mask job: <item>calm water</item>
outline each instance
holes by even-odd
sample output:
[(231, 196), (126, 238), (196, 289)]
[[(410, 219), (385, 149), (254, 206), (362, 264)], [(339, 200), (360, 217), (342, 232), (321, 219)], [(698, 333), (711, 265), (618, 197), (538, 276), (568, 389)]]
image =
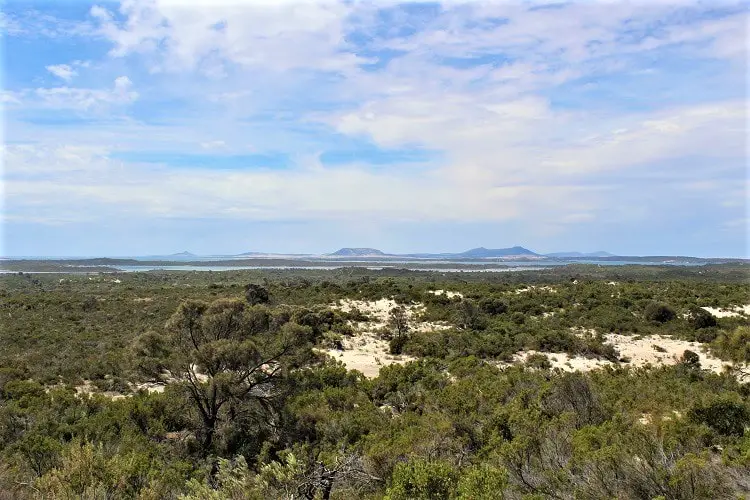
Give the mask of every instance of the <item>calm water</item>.
[[(704, 266), (706, 262), (687, 262), (674, 260), (655, 262), (644, 262), (623, 260), (613, 261), (603, 261), (583, 259), (572, 261), (538, 261), (526, 262), (504, 261), (479, 261), (419, 260), (367, 260), (363, 259), (331, 260), (300, 260), (300, 265), (289, 264), (279, 265), (215, 265), (210, 263), (218, 259), (214, 257), (190, 257), (191, 262), (205, 262), (206, 265), (181, 264), (173, 260), (169, 262), (138, 265), (119, 265), (105, 264), (105, 266), (124, 272), (141, 272), (162, 270), (169, 271), (218, 271), (271, 269), (276, 270), (332, 270), (350, 267), (359, 267), (374, 271), (386, 269), (404, 269), (412, 271), (451, 272), (502, 272), (540, 270), (572, 264), (590, 264), (602, 266), (643, 265)], [(56, 273), (99, 272), (90, 270), (80, 271), (74, 264), (59, 271), (46, 271)], [(24, 272), (40, 273), (40, 271), (29, 270)], [(49, 257), (48, 261), (58, 260)], [(3, 274), (11, 272), (0, 270)], [(139, 261), (146, 258), (134, 258)], [(311, 265), (312, 261), (320, 265)]]
[[(274, 270), (332, 270), (353, 267), (349, 265), (325, 266), (197, 266), (185, 265), (163, 266), (146, 266), (130, 265), (128, 266), (109, 266), (125, 272), (140, 272), (160, 270), (175, 271), (219, 271), (242, 270), (261, 270), (265, 269)], [(415, 271), (446, 272), (502, 272), (536, 270), (546, 269), (549, 266), (515, 266), (508, 268), (489, 268), (485, 267), (477, 268), (424, 268), (399, 265), (397, 266), (355, 266), (357, 267), (369, 270), (376, 271), (387, 269), (405, 269)]]

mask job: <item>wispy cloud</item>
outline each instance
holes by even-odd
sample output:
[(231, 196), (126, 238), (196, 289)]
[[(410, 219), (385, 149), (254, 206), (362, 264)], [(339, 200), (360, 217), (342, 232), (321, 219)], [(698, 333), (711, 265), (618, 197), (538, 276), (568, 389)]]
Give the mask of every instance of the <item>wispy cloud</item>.
[[(131, 80), (126, 76), (118, 76), (114, 81), (111, 88), (107, 89), (81, 88), (64, 86), (60, 87), (42, 87), (31, 90), (29, 89), (9, 95), (14, 101), (23, 103), (29, 108), (41, 108), (53, 110), (68, 109), (80, 111), (91, 111), (98, 110), (104, 107), (131, 103), (137, 99), (139, 94), (133, 88)], [(57, 68), (55, 71), (65, 74), (63, 70)], [(71, 80), (73, 74), (64, 79)]]
[(70, 65), (64, 64), (57, 65), (49, 65), (45, 68), (53, 75), (66, 81), (69, 81), (78, 74)]

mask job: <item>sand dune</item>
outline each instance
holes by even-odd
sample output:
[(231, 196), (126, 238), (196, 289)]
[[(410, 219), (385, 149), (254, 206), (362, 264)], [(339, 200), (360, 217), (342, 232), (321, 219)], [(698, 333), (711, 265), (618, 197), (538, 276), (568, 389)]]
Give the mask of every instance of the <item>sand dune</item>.
[(748, 305), (736, 306), (727, 309), (721, 308), (703, 307), (701, 308), (705, 310), (718, 318), (729, 317), (750, 316), (750, 304), (746, 304)]
[[(403, 363), (416, 359), (409, 356), (403, 355), (395, 356), (388, 354), (389, 344), (380, 338), (380, 331), (387, 326), (390, 311), (399, 305), (393, 300), (384, 298), (374, 301), (367, 301), (344, 299), (331, 307), (347, 312), (358, 310), (370, 317), (373, 321), (365, 322), (351, 322), (356, 334), (352, 337), (343, 339), (343, 350), (329, 349), (324, 351), (335, 359), (342, 361), (348, 369), (358, 370), (370, 379), (377, 376), (381, 366), (397, 363)], [(424, 308), (423, 304), (405, 305), (405, 308), (410, 330), (423, 332), (451, 328), (445, 324), (419, 321), (418, 317)]]
[[(615, 334), (610, 334), (605, 336), (607, 343), (612, 344), (618, 351), (622, 358), (628, 358), (629, 362), (623, 362), (619, 365), (636, 367), (673, 365), (678, 363), (683, 354), (687, 350), (695, 352), (699, 356), (701, 368), (716, 373), (721, 373), (733, 367), (732, 363), (721, 360), (704, 351), (703, 344), (656, 335), (648, 336), (631, 336)], [(587, 358), (580, 356), (571, 356), (565, 353), (538, 353), (546, 355), (553, 368), (558, 368), (564, 371), (588, 371), (609, 366), (616, 366), (608, 360)], [(515, 363), (523, 363), (533, 354), (539, 352), (530, 350), (517, 353), (514, 357), (513, 363), (500, 363), (501, 367)], [(743, 368), (750, 368), (746, 363)]]

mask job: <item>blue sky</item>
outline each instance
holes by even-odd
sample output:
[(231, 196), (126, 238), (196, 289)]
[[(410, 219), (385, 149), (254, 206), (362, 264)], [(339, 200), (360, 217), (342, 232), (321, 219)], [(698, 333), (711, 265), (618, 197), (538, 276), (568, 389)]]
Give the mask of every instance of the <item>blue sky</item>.
[(204, 0), (137, 0), (91, 3), (79, 1), (37, 2), (4, 2), (0, 24), (3, 48), (2, 255), (143, 255), (189, 251), (200, 254), (265, 252), (329, 252), (343, 246), (370, 246), (393, 252), (460, 251), (473, 247), (525, 246), (539, 252), (604, 250), (631, 255), (748, 256), (747, 172), (747, 2), (460, 2), (430, 3), (226, 0), (218, 7)]

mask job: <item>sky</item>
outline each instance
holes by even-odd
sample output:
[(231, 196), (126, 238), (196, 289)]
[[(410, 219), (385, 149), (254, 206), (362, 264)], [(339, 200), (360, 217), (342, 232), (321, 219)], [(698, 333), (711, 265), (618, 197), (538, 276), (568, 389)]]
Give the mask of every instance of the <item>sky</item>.
[(452, 252), (480, 246), (497, 248), (521, 245), (538, 252), (603, 250), (622, 255), (684, 255), (714, 257), (748, 257), (747, 138), (748, 3), (719, 1), (455, 2), (401, 4), (393, 1), (127, 0), (120, 2), (46, 1), (4, 1), (0, 16), (2, 48), (2, 256), (111, 256), (167, 254), (183, 251), (206, 255), (249, 252), (324, 253), (346, 246), (378, 248), (388, 252)]

